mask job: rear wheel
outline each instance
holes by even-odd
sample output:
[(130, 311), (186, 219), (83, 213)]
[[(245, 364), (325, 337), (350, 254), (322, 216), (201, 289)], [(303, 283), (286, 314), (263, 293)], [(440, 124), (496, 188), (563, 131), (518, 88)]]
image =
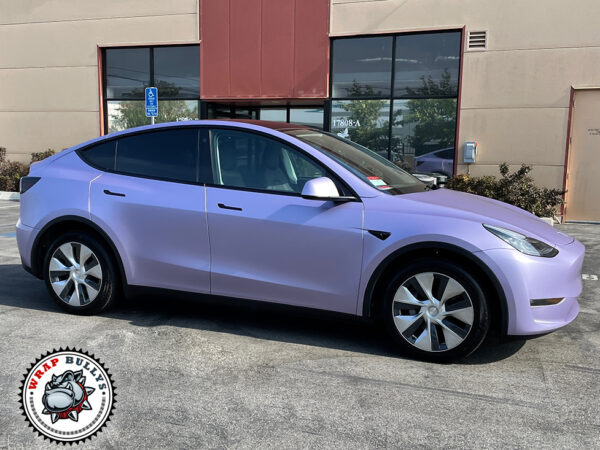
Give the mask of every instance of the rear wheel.
[(45, 256), (44, 267), (45, 281), (50, 294), (63, 309), (76, 314), (94, 314), (103, 311), (114, 303), (117, 295), (116, 291), (117, 279), (116, 270), (108, 253), (102, 244), (92, 236), (81, 232), (71, 232), (61, 236), (50, 245)]
[(419, 359), (441, 362), (449, 361), (465, 357), (476, 349), (484, 339), (489, 328), (489, 318), (487, 301), (479, 283), (465, 270), (454, 262), (434, 259), (422, 259), (415, 262), (395, 275), (388, 284), (382, 311), (387, 331), (403, 351)]

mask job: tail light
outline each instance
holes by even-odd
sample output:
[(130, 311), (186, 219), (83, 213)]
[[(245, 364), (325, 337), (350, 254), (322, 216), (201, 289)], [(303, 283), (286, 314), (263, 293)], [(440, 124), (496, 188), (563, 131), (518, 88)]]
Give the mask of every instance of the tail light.
[(20, 180), (20, 194), (23, 194), (28, 190), (40, 180), (40, 177), (36, 177), (26, 176), (27, 177), (22, 177)]

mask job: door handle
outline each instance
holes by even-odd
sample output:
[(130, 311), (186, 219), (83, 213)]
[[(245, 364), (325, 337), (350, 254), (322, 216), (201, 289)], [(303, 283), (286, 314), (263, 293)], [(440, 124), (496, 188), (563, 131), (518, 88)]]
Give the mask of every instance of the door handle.
[(123, 197), (127, 196), (123, 193), (113, 192), (109, 190), (105, 189), (103, 192), (108, 195)]
[(222, 203), (218, 203), (217, 206), (222, 209), (225, 209), (238, 211), (242, 211), (242, 208), (237, 207), (233, 206), (229, 206)]

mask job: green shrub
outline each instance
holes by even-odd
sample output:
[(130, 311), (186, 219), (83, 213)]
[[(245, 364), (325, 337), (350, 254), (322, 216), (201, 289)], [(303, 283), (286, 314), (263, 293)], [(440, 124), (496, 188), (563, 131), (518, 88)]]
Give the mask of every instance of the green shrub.
[(35, 152), (31, 154), (31, 163), (27, 164), (14, 161), (8, 161), (6, 158), (6, 148), (0, 146), (0, 191), (7, 191), (18, 192), (20, 178), (28, 174), (30, 164), (34, 162), (42, 160), (54, 154), (54, 150), (50, 149), (42, 152)]
[(557, 209), (563, 202), (562, 196), (566, 192), (559, 189), (541, 188), (535, 185), (530, 174), (532, 167), (524, 164), (515, 172), (510, 173), (508, 163), (502, 163), (499, 167), (501, 177), (497, 178), (493, 176), (471, 177), (467, 175), (459, 175), (449, 180), (447, 187), (456, 190), (488, 197), (514, 205), (541, 217), (552, 217), (557, 213)]
[(0, 147), (0, 191), (19, 191), (19, 179), (28, 174), (28, 165), (18, 162), (6, 160), (6, 148)]
[(43, 160), (55, 154), (55, 151), (52, 149), (47, 149), (46, 151), (40, 152), (33, 152), (31, 155), (31, 163)]

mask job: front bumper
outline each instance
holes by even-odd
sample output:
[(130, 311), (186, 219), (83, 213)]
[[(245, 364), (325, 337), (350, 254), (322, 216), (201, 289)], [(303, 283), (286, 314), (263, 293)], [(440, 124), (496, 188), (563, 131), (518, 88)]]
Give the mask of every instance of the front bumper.
[[(558, 246), (559, 254), (552, 258), (546, 258), (529, 256), (512, 249), (494, 249), (476, 253), (494, 272), (503, 288), (506, 297), (508, 320), (506, 331), (508, 335), (530, 335), (541, 334), (552, 331), (566, 325), (575, 319), (579, 311), (577, 299), (582, 289), (581, 271), (585, 249), (583, 245), (576, 240), (569, 244)], [(564, 298), (559, 304), (547, 306), (531, 306), (530, 299), (549, 299), (552, 298)]]

